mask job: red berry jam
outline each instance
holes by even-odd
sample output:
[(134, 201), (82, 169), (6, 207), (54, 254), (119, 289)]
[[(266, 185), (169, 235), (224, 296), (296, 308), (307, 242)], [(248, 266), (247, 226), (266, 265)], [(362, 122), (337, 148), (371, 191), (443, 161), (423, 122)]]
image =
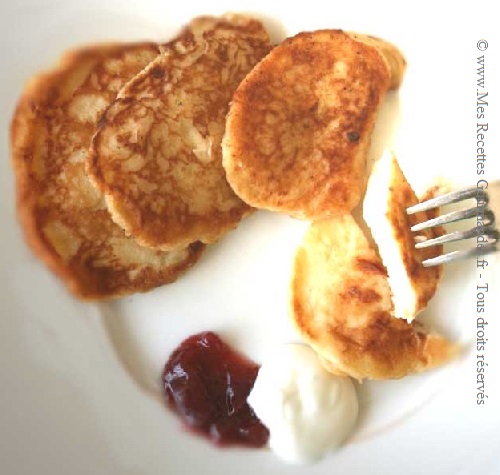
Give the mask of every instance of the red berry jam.
[(164, 390), (167, 403), (181, 418), (190, 429), (207, 437), (217, 445), (236, 445), (257, 448), (265, 446), (269, 437), (268, 429), (262, 424), (246, 401), (255, 381), (259, 367), (230, 348), (214, 332), (205, 332), (188, 337), (170, 356), (163, 373)]

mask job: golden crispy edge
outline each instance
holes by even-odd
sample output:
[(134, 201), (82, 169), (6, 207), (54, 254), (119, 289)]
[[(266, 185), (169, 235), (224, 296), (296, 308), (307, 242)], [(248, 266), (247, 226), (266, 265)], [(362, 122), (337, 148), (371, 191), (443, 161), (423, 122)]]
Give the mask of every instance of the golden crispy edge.
[[(36, 205), (36, 196), (32, 193), (30, 173), (23, 159), (26, 153), (31, 153), (31, 147), (26, 147), (30, 142), (30, 137), (35, 136), (37, 128), (34, 122), (28, 119), (32, 116), (32, 103), (43, 98), (48, 98), (55, 89), (54, 84), (64, 80), (65, 76), (86, 62), (96, 62), (96, 54), (109, 53), (115, 51), (153, 45), (145, 41), (144, 43), (116, 43), (98, 44), (67, 52), (62, 55), (54, 70), (49, 70), (28, 80), (16, 107), (10, 126), (11, 164), (14, 173), (16, 185), (16, 208), (18, 219), (22, 227), (26, 242), (36, 256), (56, 275), (64, 281), (72, 293), (81, 300), (112, 299), (131, 293), (125, 289), (111, 294), (105, 294), (88, 289), (61, 260), (60, 257), (48, 243), (36, 225), (36, 219), (33, 211)], [(169, 269), (170, 276), (165, 279), (165, 284), (175, 280), (179, 272), (193, 265), (199, 258), (205, 247), (202, 243), (194, 243), (188, 248), (189, 258), (182, 263)], [(140, 292), (151, 290), (151, 287), (135, 289)]]
[(391, 78), (389, 88), (391, 90), (395, 90), (399, 88), (401, 84), (406, 71), (407, 65), (406, 58), (396, 46), (385, 40), (374, 36), (362, 34), (355, 32), (345, 32), (354, 39), (367, 45), (375, 47), (379, 51), (386, 62), (389, 70)]

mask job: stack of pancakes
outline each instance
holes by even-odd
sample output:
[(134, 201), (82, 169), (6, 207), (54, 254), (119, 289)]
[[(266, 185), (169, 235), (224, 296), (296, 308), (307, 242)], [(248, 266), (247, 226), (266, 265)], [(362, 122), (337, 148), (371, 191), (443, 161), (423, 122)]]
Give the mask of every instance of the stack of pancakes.
[[(231, 15), (218, 18), (203, 17), (193, 20), (176, 38), (165, 44), (140, 43), (89, 47), (66, 54), (54, 70), (36, 77), (27, 86), (12, 121), (13, 163), (17, 179), (19, 214), (29, 245), (80, 299), (108, 298), (150, 289), (175, 280), (179, 273), (197, 261), (205, 245), (216, 241), (256, 207), (284, 213), (313, 222), (296, 254), (291, 286), (291, 315), (298, 329), (332, 372), (360, 378), (395, 378), (438, 365), (454, 354), (456, 348), (440, 336), (428, 334), (413, 320), (437, 290), (441, 269), (424, 269), (421, 264), (430, 251), (415, 251), (406, 208), (418, 201), (392, 154), (382, 158), (369, 180), (368, 163), (371, 136), (380, 104), (388, 91), (399, 88), (407, 64), (397, 48), (381, 39), (339, 30), (323, 30), (299, 34), (272, 48), (267, 33), (259, 21), (243, 16)], [(364, 218), (370, 229), (354, 219), (351, 212), (364, 199)]]
[(252, 209), (237, 197), (227, 183), (221, 161), (221, 144), (226, 115), (233, 92), (248, 72), (270, 49), (269, 36), (259, 21), (235, 15), (218, 18), (205, 17), (195, 19), (168, 44), (138, 43), (87, 47), (65, 54), (56, 68), (31, 80), (26, 87), (13, 118), (11, 132), (13, 163), (17, 181), (18, 213), (28, 242), (37, 255), (63, 280), (77, 297), (85, 299), (109, 298), (147, 290), (175, 280), (179, 273), (197, 261), (206, 243), (213, 242), (236, 225)]

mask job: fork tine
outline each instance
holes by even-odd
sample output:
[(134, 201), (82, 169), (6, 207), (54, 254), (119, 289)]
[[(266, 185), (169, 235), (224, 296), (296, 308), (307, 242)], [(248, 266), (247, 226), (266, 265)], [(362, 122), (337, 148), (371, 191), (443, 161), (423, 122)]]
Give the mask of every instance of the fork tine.
[(443, 235), (439, 237), (431, 239), (426, 240), (415, 244), (415, 248), (419, 249), (441, 244), (462, 240), (469, 239), (476, 236), (480, 235), (484, 235), (496, 241), (500, 238), (500, 232), (490, 225), (484, 228), (480, 231), (478, 227), (465, 231), (458, 231)]
[(484, 214), (484, 219), (488, 218), (488, 225), (494, 222), (494, 216), (491, 210), (486, 210), (482, 205), (465, 210), (459, 211), (454, 211), (438, 217), (417, 224), (411, 227), (411, 232), (420, 231), (429, 228), (454, 222), (470, 218)]
[(470, 249), (469, 250), (455, 251), (433, 258), (425, 260), (421, 263), (425, 267), (430, 267), (446, 263), (464, 258), (475, 257), (483, 255), (489, 254), (498, 250), (497, 243), (491, 243), (484, 246)]
[(425, 211), (438, 207), (475, 197), (481, 192), (481, 199), (483, 196), (486, 205), (488, 202), (488, 196), (486, 192), (476, 187), (472, 187), (461, 190), (452, 192), (430, 199), (407, 208), (407, 214), (414, 214), (418, 212)]

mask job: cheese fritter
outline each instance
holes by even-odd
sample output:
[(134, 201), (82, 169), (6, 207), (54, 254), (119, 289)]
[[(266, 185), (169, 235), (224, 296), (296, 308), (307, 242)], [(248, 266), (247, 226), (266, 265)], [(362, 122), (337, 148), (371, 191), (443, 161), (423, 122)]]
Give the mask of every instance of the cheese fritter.
[(164, 52), (121, 90), (117, 98), (104, 114), (98, 132), (94, 138), (89, 170), (95, 182), (105, 195), (108, 208), (116, 222), (143, 245), (162, 250), (179, 249), (194, 241), (213, 242), (235, 226), (251, 209), (236, 196), (226, 180), (221, 161), (221, 142), (225, 126), (225, 119), (234, 90), (249, 71), (270, 49), (269, 36), (260, 22), (243, 16), (230, 16), (221, 18), (201, 18), (193, 21), (179, 40), (164, 46)]
[(204, 246), (198, 242), (176, 252), (157, 252), (140, 246), (112, 221), (101, 193), (93, 185), (86, 172), (86, 162), (90, 143), (100, 117), (122, 86), (159, 55), (158, 45), (147, 43), (117, 45), (98, 45), (69, 52), (62, 57), (60, 62), (53, 70), (37, 76), (28, 83), (16, 110), (11, 126), (12, 162), (17, 182), (17, 210), (27, 241), (33, 250), (53, 272), (62, 278), (72, 292), (79, 298), (88, 299), (108, 298), (147, 290), (174, 280), (180, 272), (196, 262)]
[(322, 358), (329, 370), (335, 373), (348, 375), (358, 379), (393, 379), (435, 367), (449, 360), (457, 351), (456, 347), (441, 336), (428, 333), (415, 323), (410, 323), (392, 316), (393, 306), (386, 270), (376, 252), (371, 246), (351, 215), (343, 216), (315, 222), (311, 225), (295, 257), (291, 288), (291, 312), (293, 321), (303, 337)]
[(223, 164), (230, 184), (240, 198), (251, 206), (286, 213), (295, 217), (313, 220), (349, 212), (358, 204), (365, 189), (367, 178), (367, 159), (372, 131), (379, 106), (387, 91), (398, 87), (405, 69), (405, 60), (395, 47), (379, 39), (344, 32), (340, 30), (321, 30), (301, 33), (286, 40), (271, 51), (247, 76), (235, 92), (228, 117), (223, 145)]
[[(393, 154), (386, 152), (375, 165), (369, 180), (363, 204), (363, 217), (371, 230), (371, 234), (378, 247), (379, 254), (388, 272), (388, 282), (391, 288), (394, 307), (394, 316), (411, 321), (424, 309), (437, 290), (442, 272), (442, 266), (422, 267), (422, 261), (442, 254), (442, 246), (438, 246), (420, 249), (415, 249), (415, 236), (410, 229), (412, 225), (433, 218), (437, 210), (432, 210), (411, 215), (406, 214), (407, 208), (418, 203), (418, 199), (402, 172)], [(420, 239), (431, 239), (438, 236), (440, 228), (431, 228), (419, 232)]]

